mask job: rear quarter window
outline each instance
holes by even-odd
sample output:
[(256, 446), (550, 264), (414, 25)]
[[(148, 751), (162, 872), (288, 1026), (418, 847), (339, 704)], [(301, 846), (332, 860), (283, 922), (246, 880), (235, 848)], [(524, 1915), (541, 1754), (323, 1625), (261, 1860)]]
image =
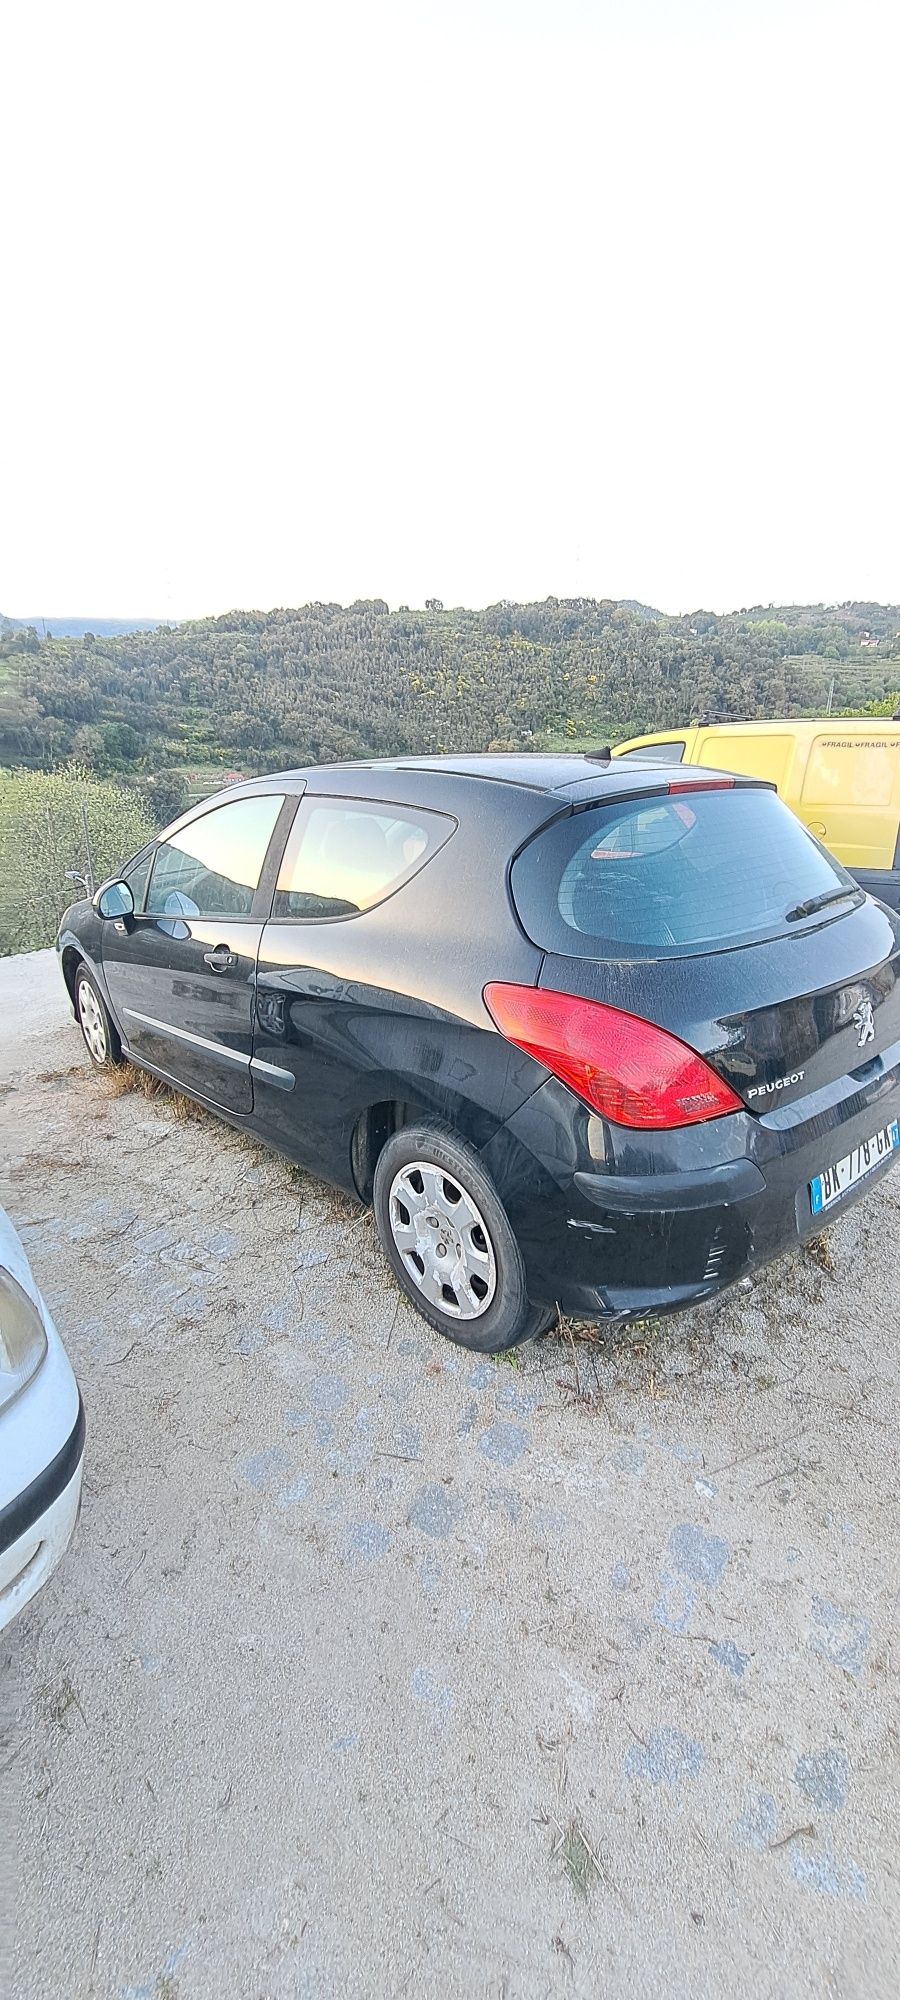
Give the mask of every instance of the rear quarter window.
[(443, 815), (405, 806), (321, 797), (305, 800), (297, 814), (280, 868), (272, 912), (273, 919), (329, 920), (356, 916), (378, 904), (406, 882), (436, 853), (455, 829), (456, 822)]
[(573, 813), (540, 831), (514, 860), (510, 879), (514, 902), (525, 932), (541, 948), (567, 956), (635, 958), (677, 956), (771, 937), (797, 928), (796, 906), (845, 886), (858, 896), (858, 888), (770, 789), (750, 787), (721, 790), (691, 790), (677, 796), (646, 796)]

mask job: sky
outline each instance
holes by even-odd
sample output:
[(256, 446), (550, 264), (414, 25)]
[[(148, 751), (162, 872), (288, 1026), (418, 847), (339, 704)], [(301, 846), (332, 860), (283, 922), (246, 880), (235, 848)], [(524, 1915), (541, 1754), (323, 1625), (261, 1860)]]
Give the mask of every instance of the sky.
[(412, 606), (580, 595), (637, 598), (671, 611), (855, 598), (900, 601), (900, 286), (896, 112), (900, 11), (893, 0), (405, 0), (32, 1), (2, 10), (0, 149), (0, 610), (10, 615), (180, 616), (373, 596)]

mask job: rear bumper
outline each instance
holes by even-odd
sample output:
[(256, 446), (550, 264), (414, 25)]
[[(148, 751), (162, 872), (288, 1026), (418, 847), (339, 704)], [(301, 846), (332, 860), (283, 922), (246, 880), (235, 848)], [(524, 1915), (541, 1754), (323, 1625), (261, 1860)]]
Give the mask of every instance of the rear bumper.
[(852, 1077), (761, 1116), (746, 1112), (674, 1133), (648, 1135), (613, 1129), (581, 1106), (555, 1080), (541, 1087), (489, 1146), (483, 1158), (497, 1182), (525, 1260), (529, 1293), (534, 1301), (586, 1318), (618, 1320), (672, 1312), (705, 1299), (810, 1238), (873, 1188), (899, 1157), (896, 1153), (883, 1161), (822, 1216), (812, 1215), (809, 1181), (900, 1115), (900, 1043)]

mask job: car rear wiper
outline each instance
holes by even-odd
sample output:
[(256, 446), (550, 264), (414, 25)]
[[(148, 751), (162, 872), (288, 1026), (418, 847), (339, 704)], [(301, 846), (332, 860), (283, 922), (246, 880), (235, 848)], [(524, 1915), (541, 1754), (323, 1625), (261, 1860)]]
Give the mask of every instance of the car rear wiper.
[(845, 888), (839, 888), (828, 891), (800, 903), (785, 913), (784, 921), (793, 922), (814, 914), (833, 903), (861, 893), (857, 885), (849, 885)]

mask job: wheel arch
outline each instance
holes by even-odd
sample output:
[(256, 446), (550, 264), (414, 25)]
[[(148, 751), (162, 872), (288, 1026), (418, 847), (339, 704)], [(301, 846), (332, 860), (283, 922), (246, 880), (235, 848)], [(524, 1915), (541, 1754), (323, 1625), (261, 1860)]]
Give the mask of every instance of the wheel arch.
[(380, 1098), (365, 1107), (356, 1120), (351, 1137), (350, 1158), (353, 1183), (362, 1200), (371, 1203), (377, 1160), (386, 1141), (399, 1129), (424, 1120), (437, 1120), (481, 1153), (501, 1129), (501, 1122), (464, 1096), (441, 1092)]
[(63, 977), (73, 1008), (75, 1004), (75, 986), (78, 968), (80, 964), (84, 964), (88, 970), (92, 970), (83, 951), (77, 946), (73, 944), (65, 944), (61, 954), (61, 968)]

